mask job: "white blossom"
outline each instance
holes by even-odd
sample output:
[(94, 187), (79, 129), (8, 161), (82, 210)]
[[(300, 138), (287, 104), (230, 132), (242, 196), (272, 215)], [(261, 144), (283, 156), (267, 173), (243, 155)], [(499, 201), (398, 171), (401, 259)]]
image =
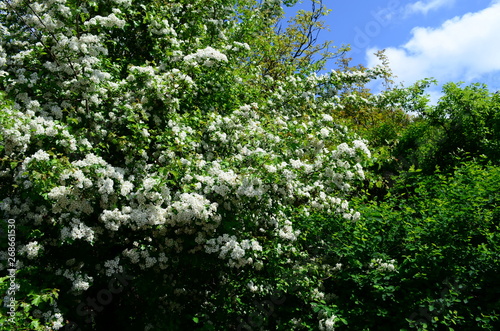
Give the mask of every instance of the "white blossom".
[(27, 259), (32, 259), (36, 258), (39, 254), (40, 251), (44, 249), (43, 248), (38, 242), (39, 241), (33, 241), (24, 246), (21, 250), (20, 248), (20, 253), (24, 253), (29, 258)]
[(217, 50), (209, 46), (205, 48), (197, 50), (197, 52), (184, 57), (184, 61), (191, 64), (195, 65), (199, 62), (202, 62), (202, 65), (208, 67), (212, 66), (216, 62), (227, 62), (228, 60), (224, 54)]
[(335, 329), (335, 319), (338, 317), (334, 315), (331, 316), (325, 319), (320, 320), (319, 323), (319, 330), (324, 331), (334, 331)]

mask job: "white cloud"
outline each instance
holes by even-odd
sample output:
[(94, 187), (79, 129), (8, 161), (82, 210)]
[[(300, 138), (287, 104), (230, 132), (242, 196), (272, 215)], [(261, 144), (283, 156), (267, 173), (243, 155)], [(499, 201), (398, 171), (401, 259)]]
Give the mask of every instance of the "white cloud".
[[(498, 35), (500, 28), (500, 1), (496, 1), (489, 7), (476, 13), (469, 13), (460, 17), (456, 17), (445, 22), (439, 28), (431, 28), (417, 27), (412, 30), (412, 38), (403, 46), (386, 48), (386, 53), (393, 71), (400, 81), (410, 84), (420, 79), (434, 77), (441, 83), (462, 80), (467, 82), (478, 78), (495, 76), (500, 70), (500, 39)], [(366, 54), (368, 65), (372, 66), (378, 63), (378, 59), (373, 54), (376, 49), (369, 49)]]
[(456, 0), (427, 0), (425, 1), (418, 1), (414, 3), (410, 4), (407, 5), (405, 9), (405, 14), (407, 15), (417, 13), (427, 14), (428, 12), (432, 10), (436, 10), (444, 6), (450, 6), (454, 4)]

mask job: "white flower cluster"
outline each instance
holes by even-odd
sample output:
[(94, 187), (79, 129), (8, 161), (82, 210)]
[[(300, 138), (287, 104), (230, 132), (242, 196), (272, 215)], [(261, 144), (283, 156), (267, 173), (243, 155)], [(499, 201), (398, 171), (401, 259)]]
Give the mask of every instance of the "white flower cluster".
[(108, 277), (110, 277), (114, 275), (119, 273), (123, 273), (124, 269), (122, 268), (124, 267), (119, 264), (120, 263), (120, 259), (119, 257), (115, 257), (113, 260), (109, 260), (104, 262), (105, 272)]
[(54, 307), (54, 312), (50, 311), (41, 314), (45, 321), (46, 327), (45, 325), (45, 330), (49, 331), (62, 329), (65, 324), (64, 325), (65, 322), (63, 316), (56, 307), (55, 309)]
[(239, 176), (232, 170), (223, 170), (220, 165), (218, 161), (214, 161), (208, 164), (205, 162), (204, 166), (208, 168), (207, 175), (196, 175), (193, 177), (189, 175), (191, 179), (195, 179), (199, 182), (195, 185), (197, 189), (205, 194), (216, 193), (225, 198), (230, 196), (240, 184)]
[(366, 142), (361, 140), (354, 140), (353, 142), (354, 148), (355, 150), (359, 150), (360, 151), (369, 158), (371, 157), (371, 153), (366, 145)]
[[(255, 112), (257, 105), (244, 105), (238, 110), (227, 116), (213, 115), (213, 120), (207, 125), (214, 143), (225, 145), (232, 160), (243, 163), (254, 163), (255, 158), (266, 158), (268, 162), (248, 168), (252, 176), (236, 173), (241, 183), (235, 193), (242, 198), (263, 199), (269, 197), (274, 201), (282, 199), (292, 199), (297, 196), (305, 198), (313, 208), (329, 212), (342, 213), (346, 219), (358, 220), (361, 215), (348, 207), (347, 202), (333, 195), (332, 183), (342, 191), (350, 191), (352, 180), (365, 178), (360, 161), (371, 155), (364, 141), (357, 140), (351, 144), (341, 143), (335, 149), (321, 134), (315, 135), (305, 133), (326, 129), (324, 122), (330, 120), (331, 116), (322, 116), (318, 120), (303, 123), (299, 126), (287, 116), (276, 113), (272, 120), (272, 130), (280, 130), (275, 133), (269, 130), (268, 123)], [(296, 141), (287, 141), (280, 132), (287, 132), (308, 137), (302, 148), (294, 148), (285, 155), (283, 147), (288, 143), (298, 145)], [(343, 134), (343, 129), (329, 123), (328, 136)], [(260, 178), (272, 174), (277, 179), (273, 185), (265, 184)], [(319, 180), (313, 183), (304, 181), (304, 175), (319, 174)], [(232, 193), (231, 186), (222, 186), (224, 194)], [(205, 185), (203, 193), (207, 194), (211, 191)], [(208, 178), (204, 177), (203, 183), (208, 182)], [(194, 176), (200, 180), (203, 176)], [(278, 128), (275, 123), (281, 123)], [(235, 204), (234, 198), (230, 204)]]
[(82, 292), (87, 290), (91, 285), (93, 281), (93, 277), (87, 275), (80, 272), (67, 269), (63, 270), (59, 269), (54, 273), (57, 275), (61, 275), (66, 278), (72, 282), (72, 290), (76, 296), (77, 295)]
[(203, 196), (196, 193), (182, 193), (179, 197), (179, 201), (175, 201), (166, 209), (169, 216), (168, 224), (172, 226), (187, 225), (193, 223), (202, 226), (207, 232), (216, 229), (220, 217), (216, 215), (218, 203), (210, 203), (210, 201)]
[(325, 296), (325, 293), (316, 288), (314, 288), (310, 293), (310, 299), (313, 301), (319, 301), (324, 300)]
[(90, 243), (93, 243), (95, 239), (95, 234), (94, 230), (85, 224), (78, 218), (72, 218), (70, 223), (68, 226), (64, 226), (61, 230), (61, 239), (63, 242), (69, 239), (74, 240), (78, 239), (82, 239)]
[(111, 14), (105, 17), (98, 15), (94, 17), (93, 17), (88, 21), (83, 24), (88, 25), (99, 25), (108, 28), (115, 28), (113, 27), (123, 28), (126, 22), (123, 20), (118, 18), (114, 13)]
[(242, 43), (234, 41), (231, 45), (227, 45), (225, 48), (226, 50), (235, 51), (246, 50), (250, 50), (250, 46), (246, 43)]
[(37, 242), (39, 241), (35, 241), (31, 242), (19, 249), (19, 253), (22, 254), (26, 254), (27, 258), (29, 259), (33, 259), (37, 257), (42, 249), (44, 248)]
[(53, 330), (57, 330), (61, 329), (64, 325), (65, 322), (62, 314), (60, 313), (55, 313), (53, 316), (52, 314), (51, 327)]
[(131, 6), (130, 5), (132, 1), (133, 0), (113, 0), (113, 2), (119, 5), (121, 5), (125, 7)]
[(392, 272), (397, 271), (395, 266), (396, 260), (392, 259), (386, 262), (383, 262), (383, 260), (379, 258), (377, 259), (373, 259), (369, 265), (370, 268), (376, 269), (380, 271), (387, 271)]
[[(238, 243), (236, 236), (230, 236), (226, 234), (206, 241), (205, 248), (205, 252), (210, 254), (219, 253), (219, 259), (228, 259), (228, 266), (236, 268), (239, 268), (248, 264), (254, 264), (254, 259), (258, 257), (258, 256), (255, 252), (262, 252), (262, 247), (258, 241), (246, 239)], [(254, 254), (247, 253), (249, 251), (254, 252)]]
[(85, 155), (85, 156), (82, 160), (78, 160), (73, 162), (73, 165), (77, 167), (88, 167), (96, 165), (106, 166), (107, 162), (99, 156), (97, 156), (93, 153), (89, 153)]
[[(128, 196), (135, 186), (124, 177), (124, 170), (120, 168), (109, 165), (101, 158), (89, 153), (82, 159), (73, 161), (70, 168), (63, 169), (59, 177), (59, 181), (61, 185), (53, 187), (47, 194), (47, 197), (52, 200), (52, 212), (58, 213), (63, 212), (74, 214), (74, 218), (68, 218), (69, 222), (65, 224), (61, 231), (61, 237), (63, 240), (70, 239), (83, 239), (92, 243), (95, 239), (95, 230), (85, 224), (81, 219), (94, 211), (93, 202), (89, 197), (88, 193), (93, 191), (100, 196), (100, 207), (104, 208), (114, 203), (123, 196)], [(104, 210), (101, 218), (108, 229), (117, 230), (116, 217), (109, 217), (110, 211)], [(110, 219), (108, 223), (106, 221)]]
[(245, 177), (242, 181), (242, 182), (236, 193), (241, 196), (252, 197), (259, 197), (263, 195), (266, 191), (266, 189), (263, 185), (262, 180), (259, 178)]
[[(10, 107), (4, 106), (2, 111), (6, 117), (0, 117), (0, 134), (3, 138), (3, 144), (5, 149), (5, 153), (10, 156), (16, 156), (21, 155), (26, 152), (30, 143), (40, 141), (47, 137), (52, 141), (55, 146), (66, 148), (70, 151), (76, 151), (77, 140), (71, 135), (65, 127), (50, 119), (39, 116), (35, 116), (33, 112), (28, 111), (23, 113)], [(46, 160), (47, 156), (47, 152), (40, 150), (27, 161), (28, 162), (34, 159)], [(9, 122), (4, 122), (5, 118), (9, 118)]]
[(46, 161), (50, 159), (50, 155), (44, 151), (42, 150), (38, 150), (37, 152), (30, 157), (28, 157), (22, 162), (26, 164), (27, 164), (31, 162), (32, 160), (41, 161)]
[(104, 210), (101, 214), (99, 218), (104, 224), (107, 229), (113, 231), (118, 231), (122, 224), (126, 224), (131, 218), (130, 211), (131, 213), (131, 208), (123, 207), (122, 211), (115, 208), (114, 210)]
[(262, 285), (255, 285), (253, 281), (251, 281), (247, 283), (247, 287), (250, 291), (255, 293), (256, 292), (263, 292), (264, 288), (264, 286)]
[(153, 20), (149, 26), (150, 31), (155, 34), (158, 35), (171, 35), (176, 38), (177, 34), (173, 28), (171, 26), (168, 21), (168, 20), (165, 19), (160, 21), (154, 20)]
[(337, 317), (338, 316), (332, 315), (330, 317), (323, 319), (322, 318), (319, 322), (319, 330), (322, 331), (334, 331), (335, 329), (335, 321)]
[[(134, 105), (146, 110), (150, 110), (147, 101), (152, 98), (157, 98), (174, 108), (178, 108), (179, 96), (191, 90), (193, 94), (197, 93), (195, 89), (196, 85), (191, 76), (188, 75), (177, 68), (165, 71), (162, 66), (154, 67), (149, 65), (145, 66), (131, 66), (129, 69), (129, 74), (126, 79), (126, 83), (130, 89), (137, 91), (133, 97), (144, 101), (140, 104)], [(154, 116), (156, 122), (160, 123), (161, 119)]]
[(63, 316), (57, 306), (57, 301), (50, 302), (51, 310), (44, 312), (38, 309), (33, 310), (33, 316), (41, 321), (42, 317), (45, 322), (40, 324), (44, 325), (43, 330), (50, 331), (62, 329), (65, 323)]
[[(357, 153), (359, 152), (363, 155), (366, 155), (367, 157), (371, 157), (371, 154), (366, 145), (364, 141), (360, 140), (354, 140), (353, 143), (354, 146), (351, 149), (347, 143), (343, 143), (338, 146), (336, 150), (332, 152), (332, 156), (340, 161), (346, 158), (353, 158), (358, 159), (359, 157)], [(344, 165), (342, 163), (338, 165)]]
[(353, 83), (364, 84), (368, 82), (372, 79), (376, 77), (377, 75), (385, 73), (388, 69), (380, 65), (365, 71), (357, 70), (352, 71), (332, 70), (328, 77), (332, 83), (333, 81), (337, 85), (341, 85), (347, 82), (351, 84)]
[[(158, 267), (162, 270), (167, 269), (168, 265), (167, 264), (169, 259), (164, 252), (159, 253), (157, 257), (151, 256), (150, 252), (146, 249), (141, 249), (134, 247), (135, 248), (127, 249), (123, 250), (122, 255), (126, 257), (134, 264), (138, 264), (141, 269), (144, 270), (149, 268)], [(138, 242), (134, 242), (134, 246), (138, 246)]]
[(93, 213), (93, 208), (90, 202), (82, 197), (75, 188), (67, 186), (62, 185), (55, 187), (48, 192), (47, 196), (54, 201), (52, 208), (53, 212), (58, 213), (63, 211), (72, 212), (79, 214), (83, 213), (87, 215)]
[(293, 230), (292, 223), (291, 221), (287, 220), (286, 220), (283, 227), (281, 227), (278, 231), (279, 237), (286, 240), (293, 241), (297, 240), (297, 236), (300, 234), (300, 230)]
[(226, 55), (215, 49), (209, 46), (205, 48), (197, 50), (195, 53), (185, 56), (184, 59), (185, 62), (191, 65), (196, 66), (200, 63), (204, 66), (209, 67), (213, 66), (217, 62), (227, 62), (228, 60)]

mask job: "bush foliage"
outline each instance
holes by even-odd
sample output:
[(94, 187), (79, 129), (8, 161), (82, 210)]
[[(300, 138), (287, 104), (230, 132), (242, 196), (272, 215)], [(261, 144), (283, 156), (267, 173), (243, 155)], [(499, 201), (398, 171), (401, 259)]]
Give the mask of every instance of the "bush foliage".
[[(383, 53), (378, 54), (384, 64), (373, 68), (349, 67), (342, 57), (347, 49), (315, 44), (317, 35), (325, 27), (319, 18), (328, 12), (319, 0), (312, 1), (312, 11), (301, 11), (282, 29), (283, 5), (294, 5), (296, 1), (213, 0), (167, 1), (150, 0), (44, 1), (7, 0), (0, 9), (0, 110), (0, 211), (2, 226), (1, 258), (2, 328), (9, 330), (367, 330), (498, 328), (500, 284), (495, 276), (499, 268), (499, 192), (498, 97), (482, 86), (445, 85), (445, 95), (437, 106), (429, 106), (424, 92), (429, 80), (408, 88), (389, 87), (391, 74)], [(365, 86), (376, 79), (388, 83), (386, 90), (373, 95)], [(327, 60), (341, 58), (339, 69), (318, 75)], [(12, 314), (8, 303), (17, 302)], [(417, 119), (406, 113), (419, 112)]]

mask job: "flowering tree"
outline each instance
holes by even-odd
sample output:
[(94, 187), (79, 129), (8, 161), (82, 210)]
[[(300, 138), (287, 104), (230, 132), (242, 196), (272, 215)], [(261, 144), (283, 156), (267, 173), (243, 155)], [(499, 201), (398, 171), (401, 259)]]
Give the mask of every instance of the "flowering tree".
[[(349, 207), (348, 195), (356, 181), (364, 178), (363, 164), (371, 155), (364, 142), (333, 121), (331, 113), (345, 106), (380, 103), (384, 95), (357, 98), (355, 93), (339, 98), (340, 90), (386, 75), (386, 67), (360, 71), (336, 71), (318, 76), (311, 56), (280, 75), (267, 75), (257, 51), (264, 48), (263, 40), (254, 37), (257, 30), (275, 33), (272, 27), (282, 15), (281, 1), (188, 0), (170, 1), (98, 0), (94, 1), (54, 0), (37, 1), (5, 0), (1, 7), (0, 84), (4, 93), (0, 118), (0, 157), (1, 162), (0, 208), (3, 220), (16, 220), (18, 300), (28, 302), (28, 292), (41, 293), (48, 288), (59, 290), (59, 297), (44, 308), (27, 305), (25, 313), (18, 311), (18, 323), (30, 323), (30, 328), (83, 330), (105, 328), (108, 322), (125, 329), (190, 329), (197, 325), (203, 329), (251, 329), (272, 323), (266, 314), (259, 322), (246, 317), (260, 310), (258, 304), (278, 291), (288, 300), (285, 311), (280, 326), (289, 329), (291, 324), (332, 329), (336, 319), (333, 312), (314, 312), (312, 304), (324, 300), (320, 282), (339, 267), (322, 260), (313, 243), (304, 239), (315, 223), (307, 217), (312, 213), (337, 214), (354, 221), (361, 215)], [(2, 260), (7, 260), (6, 249), (2, 249)]]

